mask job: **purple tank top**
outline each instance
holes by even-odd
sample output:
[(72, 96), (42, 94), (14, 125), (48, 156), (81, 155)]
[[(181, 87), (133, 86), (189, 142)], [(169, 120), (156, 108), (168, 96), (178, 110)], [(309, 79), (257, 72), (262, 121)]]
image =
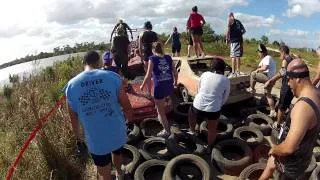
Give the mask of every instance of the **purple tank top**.
[(162, 57), (154, 55), (149, 58), (153, 63), (153, 82), (155, 87), (160, 86), (169, 86), (173, 85), (172, 65), (173, 60), (172, 59), (169, 55), (165, 55)]

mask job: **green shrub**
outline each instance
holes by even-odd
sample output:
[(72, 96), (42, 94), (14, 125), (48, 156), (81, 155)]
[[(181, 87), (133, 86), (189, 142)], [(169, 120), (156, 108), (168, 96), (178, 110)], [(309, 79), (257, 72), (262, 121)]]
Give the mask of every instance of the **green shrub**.
[(8, 100), (11, 100), (11, 97), (13, 92), (13, 88), (8, 86), (9, 85), (5, 85), (3, 89), (3, 93), (4, 97)]

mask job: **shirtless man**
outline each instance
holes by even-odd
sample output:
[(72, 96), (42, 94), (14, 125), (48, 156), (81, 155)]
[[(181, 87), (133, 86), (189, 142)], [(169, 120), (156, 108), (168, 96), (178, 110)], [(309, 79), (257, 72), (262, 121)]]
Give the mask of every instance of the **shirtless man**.
[(316, 141), (320, 127), (320, 93), (313, 85), (310, 79), (308, 67), (301, 59), (295, 59), (289, 63), (287, 70), (288, 83), (294, 95), (298, 100), (282, 125), (278, 138), (281, 143), (272, 147), (269, 153), (269, 158), (265, 169), (259, 180), (266, 180), (272, 177), (274, 170), (278, 170), (280, 173), (280, 179), (288, 180), (293, 179), (300, 179), (304, 172), (308, 167), (311, 161), (313, 147)]

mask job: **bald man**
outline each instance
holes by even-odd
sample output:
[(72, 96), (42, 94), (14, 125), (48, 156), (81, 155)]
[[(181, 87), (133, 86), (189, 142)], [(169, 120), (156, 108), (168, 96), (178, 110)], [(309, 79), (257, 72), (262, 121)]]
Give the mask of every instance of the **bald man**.
[(266, 168), (261, 176), (258, 180), (266, 180), (270, 178), (275, 170), (280, 171), (280, 179), (290, 180), (291, 179), (301, 179), (304, 172), (310, 164), (311, 160), (313, 147), (316, 141), (320, 127), (320, 111), (319, 113), (320, 105), (320, 93), (313, 85), (310, 79), (307, 65), (301, 59), (295, 59), (288, 64), (287, 71), (288, 83), (294, 95), (298, 100), (291, 110), (289, 115), (281, 126), (278, 138), (281, 143), (272, 147), (269, 153), (269, 157)]
[[(320, 88), (320, 61), (317, 68), (317, 73), (312, 82), (313, 82), (313, 85), (317, 87), (319, 90)], [(320, 46), (319, 46), (316, 51), (317, 54), (320, 59)]]

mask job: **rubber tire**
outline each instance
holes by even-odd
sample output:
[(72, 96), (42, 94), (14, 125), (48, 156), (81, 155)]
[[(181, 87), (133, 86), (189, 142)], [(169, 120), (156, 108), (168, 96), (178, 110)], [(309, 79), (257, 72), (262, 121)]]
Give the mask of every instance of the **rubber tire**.
[(268, 143), (267, 141), (262, 143), (261, 144), (254, 148), (253, 149), (253, 161), (256, 162), (263, 162), (267, 161), (269, 156), (268, 155), (270, 148), (271, 150), (271, 145), (266, 143)]
[[(273, 120), (269, 117), (264, 114), (260, 113), (256, 114), (252, 114), (248, 116), (246, 120), (246, 124), (249, 126), (254, 127), (258, 129), (262, 132), (264, 136), (270, 136), (271, 132), (271, 126), (273, 122)], [(264, 119), (262, 120), (266, 121), (267, 125), (266, 126), (262, 126), (258, 124), (257, 125), (254, 121), (254, 119)]]
[[(202, 155), (204, 154), (206, 150), (204, 146), (206, 143), (200, 140), (200, 139), (185, 132), (180, 132), (182, 133), (173, 133), (166, 139), (166, 143), (168, 151), (175, 156), (183, 154), (193, 154)], [(178, 146), (178, 142), (181, 140), (185, 140), (183, 141), (186, 142), (191, 143), (196, 146), (195, 150), (194, 151), (190, 151), (180, 146)]]
[[(192, 102), (182, 102), (175, 106), (174, 107), (173, 109), (175, 120), (178, 124), (187, 123), (188, 123), (188, 113), (189, 109), (192, 105)], [(188, 107), (187, 112), (183, 112), (179, 109), (183, 107), (183, 109), (185, 105), (186, 106)]]
[(145, 180), (144, 175), (145, 171), (149, 168), (153, 166), (162, 166), (166, 167), (168, 163), (168, 161), (159, 160), (155, 159), (150, 160), (146, 161), (139, 165), (135, 172), (134, 176), (134, 180)]
[(133, 160), (128, 164), (124, 166), (124, 170), (126, 174), (133, 174), (140, 161), (141, 157), (141, 156), (137, 148), (133, 146), (126, 144), (125, 143), (124, 148), (125, 150), (129, 150), (132, 154)]
[[(230, 139), (219, 142), (215, 146), (212, 150), (211, 159), (211, 163), (219, 168), (222, 173), (234, 176), (236, 176), (240, 174), (242, 170), (250, 164), (252, 160), (252, 152), (249, 146), (244, 142), (238, 139)], [(225, 158), (222, 154), (222, 149), (226, 146), (234, 146), (238, 147), (242, 149), (244, 153), (244, 155), (241, 159), (237, 160), (230, 160)]]
[(179, 93), (180, 97), (183, 102), (189, 102), (191, 99), (190, 95), (188, 94), (188, 90), (182, 85), (180, 85), (179, 88)]
[(134, 145), (140, 140), (141, 136), (141, 132), (139, 126), (135, 125), (137, 124), (132, 123), (128, 123), (127, 125), (127, 133), (129, 128), (130, 125), (132, 127), (133, 125), (133, 127), (132, 131), (129, 131), (129, 134), (128, 132), (127, 135), (127, 144)]
[[(224, 116), (222, 114), (218, 120), (218, 124), (220, 123), (225, 125), (227, 128), (227, 130), (222, 132), (218, 132), (216, 136), (216, 140), (221, 140), (226, 139), (230, 137), (232, 137), (233, 132), (234, 130), (233, 125), (224, 119), (225, 118), (227, 118)], [(207, 125), (208, 125), (207, 121), (203, 121), (200, 125), (200, 133), (207, 138), (208, 134), (208, 130)]]
[(319, 180), (320, 178), (320, 166), (318, 165), (313, 171), (310, 177), (310, 180)]
[[(254, 147), (262, 143), (262, 142), (264, 138), (264, 137), (261, 131), (260, 130), (253, 127), (245, 126), (241, 127), (240, 127), (235, 130), (233, 136), (235, 138), (237, 138), (247, 143), (249, 146)], [(244, 132), (247, 131), (254, 133), (257, 137), (256, 140), (252, 142), (248, 142), (242, 139), (241, 136), (240, 136), (242, 132)]]
[(155, 137), (158, 132), (156, 132), (156, 134), (150, 136), (146, 135), (145, 129), (147, 128), (146, 125), (148, 122), (152, 121), (156, 121), (159, 125), (160, 126), (162, 127), (162, 125), (158, 119), (159, 118), (147, 118), (143, 120), (142, 121), (140, 124), (140, 129), (144, 137), (147, 138)]
[(164, 172), (162, 180), (171, 180), (176, 179), (174, 173), (174, 171), (177, 166), (177, 165), (182, 164), (185, 162), (190, 162), (195, 165), (201, 170), (202, 174), (202, 179), (205, 180), (211, 180), (212, 178), (211, 170), (209, 165), (205, 160), (198, 156), (191, 154), (182, 154), (184, 155), (180, 155), (172, 159), (167, 165)]
[(249, 179), (250, 176), (254, 171), (261, 170), (263, 171), (265, 169), (266, 165), (266, 163), (257, 163), (253, 164), (245, 168), (240, 174), (237, 180), (245, 180)]
[(144, 158), (145, 160), (158, 159), (160, 160), (169, 159), (171, 155), (170, 154), (168, 151), (166, 154), (153, 154), (148, 151), (148, 146), (153, 143), (163, 143), (166, 147), (165, 139), (160, 137), (152, 137), (143, 141), (142, 146), (141, 144), (141, 149), (139, 149), (139, 151)]

